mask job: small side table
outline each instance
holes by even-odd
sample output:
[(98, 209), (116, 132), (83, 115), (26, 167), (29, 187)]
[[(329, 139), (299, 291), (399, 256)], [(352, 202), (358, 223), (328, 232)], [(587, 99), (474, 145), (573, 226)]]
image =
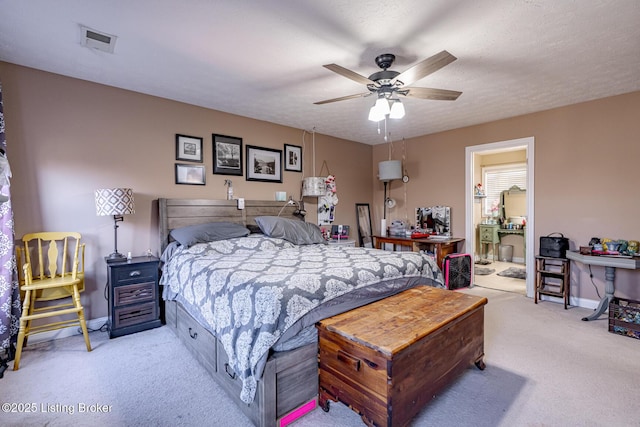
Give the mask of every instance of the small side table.
[(570, 296), (570, 260), (562, 258), (555, 258), (540, 256), (536, 256), (536, 280), (534, 296), (534, 301), (537, 305), (541, 295), (553, 296), (563, 298), (565, 310), (569, 304)]
[(330, 239), (332, 240), (328, 240), (328, 244), (331, 245), (343, 246), (350, 247), (355, 247), (355, 240), (349, 239)]
[(143, 256), (117, 262), (107, 262), (108, 271), (109, 337), (113, 338), (161, 326), (159, 302), (159, 259), (151, 256)]
[[(483, 253), (487, 244), (492, 246), (492, 253), (494, 262), (496, 258), (496, 249), (495, 245), (500, 243), (500, 237), (498, 233), (500, 225), (494, 224), (479, 224), (479, 232), (480, 242), (482, 249)], [(487, 248), (485, 259), (488, 259), (488, 250)]]

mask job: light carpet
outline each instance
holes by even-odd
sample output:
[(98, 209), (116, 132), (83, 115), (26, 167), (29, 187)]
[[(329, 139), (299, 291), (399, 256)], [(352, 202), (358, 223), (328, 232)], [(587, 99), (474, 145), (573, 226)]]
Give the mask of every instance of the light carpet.
[[(621, 426), (640, 425), (640, 407), (637, 403), (640, 341), (607, 332), (607, 318), (590, 322), (581, 321), (591, 310), (572, 307), (567, 311), (559, 304), (546, 301), (538, 304), (521, 295), (476, 287), (457, 291), (489, 298), (485, 311), (485, 371), (480, 371), (472, 365), (449, 387), (420, 412), (411, 426)], [(22, 404), (20, 411), (1, 413), (0, 420), (3, 426), (201, 426), (243, 427), (251, 425), (166, 326), (110, 340), (105, 332), (90, 333), (94, 351), (87, 353), (81, 335), (26, 347), (23, 353), (20, 371), (6, 371), (0, 382), (0, 402)], [(342, 404), (334, 403), (328, 413), (318, 409), (298, 420), (290, 427), (362, 427), (363, 423), (358, 415)]]

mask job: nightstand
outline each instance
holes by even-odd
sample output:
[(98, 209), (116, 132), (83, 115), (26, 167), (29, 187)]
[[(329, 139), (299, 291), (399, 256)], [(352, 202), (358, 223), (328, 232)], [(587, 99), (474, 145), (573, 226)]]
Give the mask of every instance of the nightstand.
[(332, 239), (327, 241), (329, 245), (334, 245), (350, 247), (355, 247), (355, 240), (343, 239)]
[[(494, 224), (479, 224), (479, 238), (482, 249), (482, 252), (484, 252), (485, 245), (492, 245), (492, 252), (493, 260), (495, 260), (495, 253), (496, 255), (495, 244), (500, 243), (500, 238), (498, 233), (500, 225)], [(487, 250), (485, 258), (488, 258), (488, 250)]]
[(157, 327), (161, 326), (159, 302), (159, 259), (155, 257), (143, 256), (120, 262), (107, 262), (108, 273), (109, 337), (113, 338)]

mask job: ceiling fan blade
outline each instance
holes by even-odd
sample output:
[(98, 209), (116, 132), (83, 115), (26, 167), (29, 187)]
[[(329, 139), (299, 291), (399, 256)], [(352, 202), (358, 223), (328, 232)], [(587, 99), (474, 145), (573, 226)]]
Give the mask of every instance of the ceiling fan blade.
[(355, 72), (336, 64), (328, 64), (322, 66), (334, 72), (350, 79), (358, 83), (366, 85), (372, 84), (375, 85), (375, 82), (366, 77), (363, 76)]
[(319, 105), (335, 102), (340, 101), (357, 98), (361, 97), (365, 97), (371, 95), (371, 92), (366, 92), (368, 93), (365, 93), (350, 95), (337, 98), (330, 99), (317, 102), (314, 102), (314, 104)]
[(418, 98), (422, 99), (439, 100), (448, 100), (452, 101), (457, 99), (463, 92), (442, 89), (438, 89), (417, 87), (406, 87), (401, 90), (407, 90), (406, 96)]
[(405, 71), (401, 73), (392, 80), (390, 84), (394, 84), (399, 81), (404, 85), (409, 85), (419, 80), (449, 64), (457, 59), (457, 58), (445, 50), (444, 50), (439, 53), (428, 58), (422, 61)]

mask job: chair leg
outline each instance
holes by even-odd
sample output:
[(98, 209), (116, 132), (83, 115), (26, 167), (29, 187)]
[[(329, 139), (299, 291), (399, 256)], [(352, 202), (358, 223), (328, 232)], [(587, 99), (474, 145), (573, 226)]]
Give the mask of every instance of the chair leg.
[(77, 285), (74, 285), (73, 289), (74, 291), (74, 295), (73, 297), (75, 306), (78, 310), (78, 316), (83, 334), (86, 347), (88, 352), (92, 351), (86, 324), (86, 320), (84, 315), (84, 311), (80, 301), (80, 296)]
[[(31, 291), (30, 294), (31, 294), (30, 301), (30, 305), (23, 307), (23, 316), (25, 312), (25, 307), (28, 307), (27, 315), (30, 316), (33, 314), (36, 306), (36, 302), (38, 291)], [(26, 322), (25, 335), (23, 343), (23, 347), (26, 347), (28, 345), (29, 335), (31, 328), (32, 324), (32, 320), (29, 318)], [(26, 302), (27, 295), (25, 292), (25, 304)]]
[(14, 360), (14, 365), (13, 370), (17, 371), (19, 368), (21, 353), (25, 337), (27, 326), (28, 321), (23, 318), (26, 316), (28, 316), (30, 308), (31, 298), (31, 291), (27, 290), (25, 294), (23, 309), (23, 315), (20, 320), (20, 324), (19, 331), (17, 339), (17, 345), (16, 352)]

